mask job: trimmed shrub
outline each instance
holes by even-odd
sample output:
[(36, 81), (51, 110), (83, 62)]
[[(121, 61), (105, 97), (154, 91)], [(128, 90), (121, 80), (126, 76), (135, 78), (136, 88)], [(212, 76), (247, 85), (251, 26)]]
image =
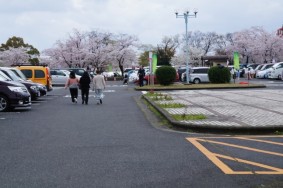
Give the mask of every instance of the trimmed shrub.
[(230, 72), (228, 68), (223, 66), (213, 66), (215, 67), (211, 67), (208, 72), (208, 76), (211, 83), (229, 83), (231, 78), (231, 76)]
[(157, 69), (155, 75), (156, 73), (156, 78), (159, 83), (159, 84), (164, 85), (169, 85), (173, 83), (175, 81), (176, 77), (176, 72), (175, 68), (174, 68), (170, 66), (162, 66)]

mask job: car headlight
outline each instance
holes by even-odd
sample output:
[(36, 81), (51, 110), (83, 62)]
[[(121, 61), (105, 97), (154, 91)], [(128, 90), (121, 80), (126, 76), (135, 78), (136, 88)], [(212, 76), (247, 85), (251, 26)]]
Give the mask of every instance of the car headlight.
[(9, 89), (14, 92), (24, 92), (23, 88), (21, 87), (12, 86), (8, 86)]
[(30, 89), (35, 90), (37, 90), (37, 86), (30, 86)]

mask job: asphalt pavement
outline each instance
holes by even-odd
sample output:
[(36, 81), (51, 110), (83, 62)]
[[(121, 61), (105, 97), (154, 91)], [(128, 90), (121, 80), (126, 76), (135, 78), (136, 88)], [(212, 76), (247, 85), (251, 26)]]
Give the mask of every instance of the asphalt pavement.
[[(80, 97), (77, 104), (71, 102), (69, 91), (62, 88), (56, 88), (46, 96), (32, 104), (31, 110), (17, 109), (12, 112), (0, 113), (0, 187), (19, 187), (23, 188), (52, 187), (66, 187), (70, 188), (85, 187), (160, 187), (164, 188), (179, 187), (193, 187), (200, 188), (207, 187), (230, 188), (247, 187), (268, 187), (269, 185), (282, 186), (282, 158), (280, 141), (281, 137), (271, 138), (266, 138), (265, 144), (277, 144), (271, 149), (270, 145), (259, 144), (254, 141), (248, 144), (245, 148), (259, 146), (264, 147), (259, 151), (270, 149), (275, 155), (271, 157), (263, 155), (261, 161), (247, 163), (247, 160), (259, 159), (259, 153), (250, 153), (250, 150), (240, 151), (230, 147), (215, 145), (225, 138), (211, 138), (202, 144), (212, 151), (207, 157), (196, 145), (200, 146), (201, 138), (194, 138), (209, 135), (175, 131), (162, 127), (154, 115), (141, 100), (142, 93), (135, 91), (133, 85), (123, 85), (119, 82), (112, 82), (108, 81), (102, 105), (97, 105), (91, 90), (89, 105), (82, 105)], [(225, 104), (232, 102), (230, 97), (237, 95), (251, 99), (254, 91), (260, 91), (252, 90), (244, 96), (242, 92), (220, 90), (212, 94), (208, 91), (183, 93), (175, 92), (170, 92), (176, 100), (184, 100), (188, 102), (205, 104), (214, 99), (223, 98), (226, 92), (229, 97), (229, 101), (225, 98)], [(234, 175), (226, 175), (227, 170), (222, 170), (208, 159), (216, 153), (229, 159), (233, 157), (232, 153), (239, 157), (232, 159), (244, 158), (246, 163), (236, 164), (229, 162), (229, 166), (235, 171)], [(267, 167), (274, 172), (262, 172), (269, 174), (259, 176), (256, 170)], [(266, 89), (264, 93), (266, 99), (272, 92), (275, 97), (277, 92)], [(229, 137), (231, 146), (240, 142)], [(268, 164), (253, 168), (249, 166), (259, 163)], [(249, 175), (236, 175), (243, 171)], [(275, 107), (273, 114), (279, 114)], [(275, 101), (273, 98), (268, 100), (266, 102)], [(220, 167), (226, 166), (217, 162)], [(232, 108), (237, 104), (231, 103)], [(277, 98), (276, 102), (282, 103)], [(232, 173), (231, 169), (228, 173)]]

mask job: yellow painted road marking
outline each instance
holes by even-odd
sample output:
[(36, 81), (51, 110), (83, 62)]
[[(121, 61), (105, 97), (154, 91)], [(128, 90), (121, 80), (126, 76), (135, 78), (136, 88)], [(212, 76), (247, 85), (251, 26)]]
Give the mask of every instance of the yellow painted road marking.
[[(249, 164), (255, 166), (262, 167), (260, 168), (265, 168), (273, 171), (272, 172), (272, 173), (276, 173), (283, 174), (283, 169), (274, 167), (267, 165), (265, 165), (263, 164), (250, 161), (241, 159), (239, 158), (234, 158), (224, 155), (219, 154), (215, 154), (215, 156), (222, 158), (227, 159), (238, 162)], [(261, 174), (270, 173), (270, 171), (254, 171), (253, 175), (254, 174)], [(275, 172), (273, 172), (274, 170)]]
[(248, 138), (244, 137), (233, 137), (235, 138), (245, 140), (254, 141), (258, 142), (267, 143), (275, 145), (279, 145), (283, 146), (283, 143), (276, 142), (263, 140), (257, 139)]
[(234, 171), (230, 168), (220, 160), (212, 153), (199, 143), (196, 138), (187, 138), (187, 140), (188, 140), (193, 144), (205, 155), (217, 166), (225, 173), (227, 174), (227, 173), (229, 174), (233, 172)]
[[(221, 142), (209, 140), (207, 140), (207, 138), (211, 139), (213, 138), (217, 139), (218, 138), (228, 138), (249, 140), (258, 142), (262, 142), (277, 145), (282, 145), (282, 143), (275, 142), (256, 139), (254, 138), (262, 138), (267, 137), (265, 138), (276, 137), (274, 136), (250, 136), (246, 137), (212, 137), (190, 138), (185, 138), (190, 142), (196, 147), (205, 155), (221, 170), (226, 174), (283, 174), (283, 169), (251, 161), (233, 157), (219, 154), (211, 152), (199, 142), (205, 142), (234, 147), (246, 150), (263, 153), (283, 157), (283, 153), (280, 153), (262, 150), (254, 148), (232, 144)], [(268, 171), (264, 170), (260, 171), (233, 171), (230, 167), (220, 160), (221, 158), (230, 160), (259, 167), (266, 169), (268, 169)], [(278, 137), (283, 137), (283, 136), (275, 136)]]
[(200, 141), (206, 142), (213, 143), (221, 145), (229, 146), (242, 149), (253, 151), (258, 152), (269, 154), (273, 155), (282, 156), (283, 158), (283, 153), (279, 153), (275, 152), (267, 151), (254, 148), (247, 147), (238, 145), (230, 144), (222, 142), (214, 141), (210, 140), (198, 139)]
[[(273, 137), (279, 138), (283, 138), (283, 135), (277, 135), (275, 136), (241, 136), (239, 137), (246, 138), (275, 138)], [(220, 137), (195, 137), (200, 139), (201, 138), (210, 138), (223, 139), (227, 139), (236, 138), (240, 136), (234, 137), (236, 136), (224, 136)]]

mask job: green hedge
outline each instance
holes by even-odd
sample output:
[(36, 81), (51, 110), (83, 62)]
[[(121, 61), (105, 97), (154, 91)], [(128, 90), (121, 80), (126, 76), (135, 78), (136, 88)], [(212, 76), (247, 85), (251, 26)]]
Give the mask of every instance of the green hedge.
[(215, 67), (211, 67), (208, 72), (208, 76), (211, 83), (229, 83), (231, 78), (231, 75), (229, 69), (227, 67), (219, 66), (213, 66)]
[(166, 85), (164, 86), (168, 85), (173, 84), (176, 78), (176, 72), (175, 68), (174, 68), (170, 66), (162, 66), (157, 69), (155, 75), (156, 73), (156, 78), (160, 85)]

